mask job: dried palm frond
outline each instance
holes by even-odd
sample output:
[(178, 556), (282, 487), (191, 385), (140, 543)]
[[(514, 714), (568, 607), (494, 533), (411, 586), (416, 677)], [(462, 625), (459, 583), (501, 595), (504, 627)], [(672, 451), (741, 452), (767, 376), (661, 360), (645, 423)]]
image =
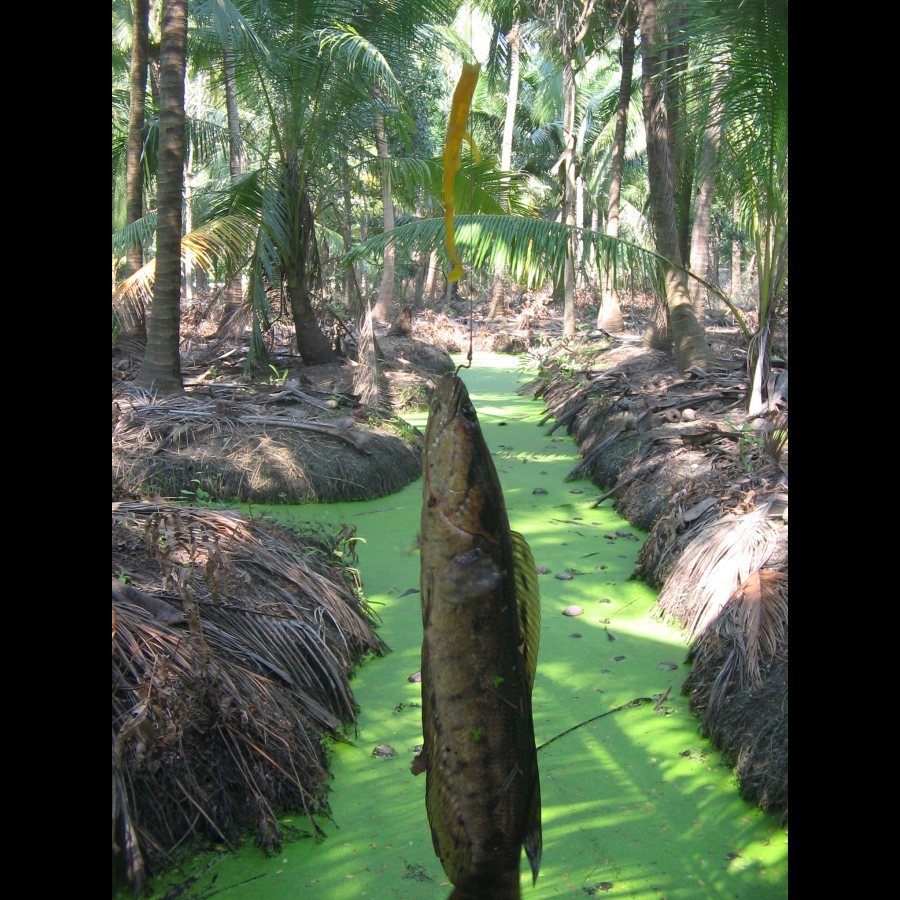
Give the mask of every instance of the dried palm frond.
[(354, 392), (370, 406), (373, 399), (377, 402), (378, 396), (377, 376), (378, 364), (375, 342), (373, 319), (370, 305), (366, 303), (366, 308), (360, 320), (359, 327), (357, 362), (358, 366), (354, 374)]
[(381, 366), (379, 360), (380, 353), (374, 331), (374, 324), (370, 305), (366, 303), (366, 307), (359, 324), (358, 349), (358, 366), (354, 373), (353, 387), (354, 391), (365, 405), (378, 408), (382, 403), (385, 395)]
[(764, 434), (765, 449), (776, 462), (780, 461), (781, 455), (788, 441), (788, 410), (777, 411), (771, 419), (766, 422)]
[(420, 439), (412, 433), (398, 434), (396, 428), (372, 426), (345, 415), (339, 419), (316, 398), (300, 390), (283, 388), (274, 399), (263, 388), (238, 390), (235, 386), (218, 387), (214, 397), (197, 394), (160, 398), (123, 381), (113, 386), (116, 417), (113, 428), (113, 483), (128, 493), (176, 495), (196, 492), (198, 488), (215, 498), (274, 502), (320, 500), (368, 499), (400, 489), (421, 472)]
[(373, 615), (359, 595), (356, 575), (340, 568), (332, 551), (336, 542), (352, 546), (351, 530), (335, 538), (299, 536), (283, 527), (223, 510), (177, 508), (163, 504), (113, 503), (113, 569), (133, 582), (125, 586), (114, 575), (112, 652), (113, 847), (128, 880), (139, 889), (146, 865), (151, 870), (169, 861), (172, 851), (193, 836), (208, 836), (227, 842), (252, 827), (265, 849), (278, 846), (280, 834), (276, 816), (285, 809), (304, 809), (315, 832), (312, 812), (325, 810), (326, 757), (321, 737), (355, 720), (355, 706), (347, 677), (362, 655), (386, 649), (372, 629)]
[(787, 576), (773, 570), (763, 569), (751, 573), (732, 595), (708, 631), (700, 637), (690, 653), (696, 670), (709, 670), (712, 677), (707, 703), (707, 717), (715, 717), (722, 702), (734, 686), (744, 689), (753, 689), (759, 686), (761, 667), (784, 651), (788, 620)]
[(769, 517), (775, 498), (771, 498), (743, 515), (731, 513), (703, 524), (695, 530), (695, 535), (673, 567), (657, 601), (660, 609), (679, 620), (687, 630), (690, 639), (694, 639), (708, 627), (742, 583), (753, 573), (764, 567), (778, 546), (779, 528)]

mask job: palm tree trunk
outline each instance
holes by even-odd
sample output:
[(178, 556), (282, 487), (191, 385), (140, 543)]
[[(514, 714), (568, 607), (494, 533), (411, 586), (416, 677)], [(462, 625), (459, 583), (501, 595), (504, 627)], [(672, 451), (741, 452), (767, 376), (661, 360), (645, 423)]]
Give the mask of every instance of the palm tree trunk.
[[(232, 183), (238, 180), (243, 173), (246, 158), (241, 137), (237, 96), (234, 53), (230, 43), (227, 39), (223, 45), (223, 64), (227, 118), (229, 134), (229, 166)], [(226, 329), (239, 313), (243, 304), (242, 275), (236, 274), (229, 282), (226, 289), (224, 309), (222, 317), (222, 327)]]
[(298, 218), (294, 230), (298, 241), (284, 261), (288, 296), (294, 321), (298, 352), (306, 365), (316, 365), (331, 362), (338, 357), (320, 327), (312, 305), (316, 291), (321, 289), (321, 269), (315, 230), (315, 223), (304, 180), (298, 174), (290, 173), (290, 182), (286, 189), (290, 192), (292, 214)]
[[(521, 24), (517, 18), (506, 37), (510, 52), (510, 72), (504, 128), (501, 146), (501, 170), (509, 171), (511, 167), (511, 153), (520, 75)], [(499, 317), (504, 306), (504, 287), (502, 277), (503, 269), (499, 262), (495, 267), (490, 306), (488, 318), (493, 319)], [(508, 195), (505, 199), (508, 213), (509, 207)]]
[(709, 279), (714, 286), (720, 289), (719, 274), (720, 255), (719, 246), (720, 237), (718, 228), (713, 228), (710, 238), (710, 248), (711, 264), (710, 268)]
[[(366, 265), (364, 263), (360, 265), (359, 278), (359, 285), (364, 308), (369, 302), (369, 283)], [(360, 220), (360, 241), (365, 242), (368, 238), (368, 210), (364, 203), (363, 213)], [(363, 308), (360, 311), (361, 314), (366, 310)]]
[(137, 383), (165, 395), (183, 393), (179, 351), (182, 216), (185, 136), (184, 85), (187, 43), (187, 0), (166, 0), (162, 9), (160, 63), (160, 114), (158, 180), (157, 252), (153, 303), (150, 314), (147, 346)]
[[(363, 314), (364, 303), (356, 274), (355, 264), (351, 263), (345, 269), (345, 302), (352, 319), (357, 320)], [(345, 170), (342, 182), (343, 218), (341, 225), (341, 233), (345, 252), (349, 252), (352, 246), (352, 212), (351, 191), (349, 173)]]
[[(192, 181), (193, 159), (193, 144), (189, 143), (187, 149), (187, 157), (185, 161), (184, 186), (184, 196), (183, 233), (189, 233), (193, 228), (192, 211)], [(190, 301), (193, 297), (193, 256), (189, 250), (185, 250), (182, 254), (183, 284), (182, 295), (185, 301)]]
[[(670, 152), (673, 162), (673, 170), (675, 178), (675, 210), (678, 245), (682, 261), (688, 260), (690, 253), (690, 230), (691, 196), (694, 170), (695, 142), (685, 119), (687, 92), (686, 85), (689, 60), (689, 49), (687, 43), (681, 43), (670, 47), (662, 53), (666, 61), (663, 81), (667, 95), (669, 118)], [(680, 30), (684, 23), (684, 18), (674, 24)], [(671, 8), (681, 5), (676, 1), (668, 3)]]
[[(143, 177), (142, 157), (145, 117), (148, 47), (148, 22), (149, 0), (133, 0), (133, 25), (130, 79), (129, 116), (126, 173), (126, 223), (131, 224), (143, 216)], [(128, 249), (126, 259), (125, 276), (133, 274), (143, 266), (142, 248), (139, 244)]]
[[(708, 275), (711, 213), (714, 192), (717, 160), (722, 130), (719, 98), (723, 85), (723, 74), (717, 73), (711, 85), (706, 127), (703, 134), (697, 169), (697, 186), (690, 246), (690, 271), (706, 280)], [(707, 294), (706, 290), (698, 281), (690, 280), (691, 295), (698, 323), (704, 323)]]
[[(623, 18), (619, 29), (621, 41), (622, 69), (617, 105), (615, 134), (611, 160), (611, 174), (606, 235), (618, 239), (623, 167), (629, 105), (635, 52), (634, 29), (634, 14), (629, 12)], [(611, 267), (606, 265), (603, 277), (603, 288), (597, 326), (611, 332), (624, 331), (624, 323)]]
[(731, 267), (731, 294), (732, 302), (737, 305), (741, 300), (743, 292), (742, 288), (741, 269), (741, 243), (737, 234), (740, 211), (740, 205), (739, 198), (735, 196), (733, 204), (734, 236), (732, 240)]
[(440, 279), (439, 278), (440, 267), (438, 253), (434, 249), (429, 256), (428, 267), (424, 291), (428, 298), (428, 305), (434, 307), (438, 292)]
[[(600, 282), (599, 269), (596, 262), (596, 254), (592, 253), (588, 258), (585, 266), (586, 274), (590, 282), (597, 284)], [(590, 227), (591, 232), (595, 232), (599, 231), (600, 217), (599, 209), (596, 203), (596, 196), (592, 200)]]
[[(575, 76), (570, 52), (564, 56), (563, 67), (563, 130), (565, 145), (565, 155), (564, 170), (565, 186), (563, 210), (563, 220), (568, 227), (575, 228), (576, 177), (575, 164), (575, 111), (576, 95)], [(567, 338), (575, 338), (575, 306), (574, 235), (569, 238), (564, 267), (564, 293), (563, 336)]]
[[(377, 153), (385, 165), (382, 183), (382, 194), (385, 234), (394, 229), (394, 213), (390, 174), (387, 167), (388, 147), (384, 127), (383, 117), (380, 113), (375, 115), (375, 133)], [(384, 264), (378, 298), (372, 313), (374, 318), (383, 323), (391, 322), (395, 263), (395, 253), (393, 245), (388, 245), (384, 251)]]
[[(576, 176), (575, 191), (575, 220), (576, 226), (579, 230), (583, 228), (584, 222), (584, 178), (581, 170), (579, 169)], [(583, 289), (584, 285), (583, 258), (583, 241), (576, 238), (575, 252), (576, 288)]]
[(675, 211), (675, 176), (670, 148), (670, 135), (657, 21), (657, 0), (642, 0), (640, 7), (640, 26), (642, 34), (642, 89), (647, 147), (650, 202), (658, 253), (674, 265), (662, 264), (670, 332), (678, 365), (683, 372), (695, 365), (708, 365), (712, 360), (712, 355), (694, 312), (684, 273), (678, 268), (684, 263), (679, 248)]
[[(418, 253), (417, 260), (417, 266), (414, 284), (413, 306), (417, 309), (421, 308), (423, 304), (426, 277), (428, 272), (429, 258), (428, 252), (423, 249)], [(418, 196), (416, 202), (416, 214), (419, 219), (424, 219), (426, 214), (426, 210), (423, 196)]]

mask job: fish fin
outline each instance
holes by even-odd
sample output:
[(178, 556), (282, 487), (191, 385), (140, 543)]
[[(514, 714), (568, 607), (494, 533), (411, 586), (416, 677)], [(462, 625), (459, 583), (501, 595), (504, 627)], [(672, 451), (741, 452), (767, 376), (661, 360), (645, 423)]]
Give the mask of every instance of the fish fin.
[(526, 854), (529, 860), (533, 878), (533, 885), (537, 880), (541, 863), (542, 849), (541, 805), (540, 790), (540, 784), (537, 770), (535, 770), (535, 776), (530, 805), (527, 818), (527, 825), (523, 842)]
[(524, 537), (517, 532), (511, 531), (513, 550), (517, 607), (524, 666), (529, 692), (533, 686), (536, 671), (541, 625), (540, 594), (535, 564), (530, 548)]
[(427, 771), (427, 761), (424, 749), (414, 757), (411, 766), (411, 772), (413, 776), (416, 776)]

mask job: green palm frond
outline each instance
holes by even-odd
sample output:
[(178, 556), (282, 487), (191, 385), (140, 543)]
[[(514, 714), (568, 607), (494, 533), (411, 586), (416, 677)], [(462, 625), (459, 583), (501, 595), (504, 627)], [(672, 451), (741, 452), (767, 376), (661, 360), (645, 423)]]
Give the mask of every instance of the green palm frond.
[(112, 234), (112, 255), (117, 256), (122, 256), (130, 249), (136, 247), (149, 247), (155, 237), (157, 221), (157, 213), (153, 211), (127, 225)]
[[(538, 218), (513, 215), (459, 215), (455, 217), (457, 247), (465, 264), (473, 268), (502, 266), (519, 282), (533, 286), (562, 273), (572, 231), (565, 225)], [(400, 253), (427, 252), (437, 248), (442, 254), (445, 236), (443, 218), (419, 220), (396, 228), (388, 233), (374, 236), (356, 247), (345, 257), (348, 261), (355, 261), (371, 253), (380, 254), (389, 243)], [(606, 255), (617, 255), (623, 265), (630, 245), (633, 261), (655, 265), (658, 258), (655, 254), (642, 248), (609, 238), (601, 233), (584, 229), (575, 231), (582, 244), (585, 258), (601, 259)]]
[(199, 46), (205, 48), (209, 56), (218, 62), (221, 57), (221, 48), (225, 42), (236, 47), (243, 46), (259, 57), (264, 58), (268, 57), (269, 51), (253, 26), (236, 5), (228, 0), (203, 0), (192, 9), (192, 17), (197, 24), (191, 33), (192, 50)]
[[(181, 237), (182, 257), (189, 252), (196, 266), (210, 273), (217, 262), (225, 267), (226, 277), (240, 270), (246, 260), (248, 245), (252, 242), (254, 235), (251, 222), (240, 216), (224, 216), (211, 220)], [(120, 283), (112, 294), (113, 307), (139, 301), (149, 302), (155, 275), (155, 258), (147, 263), (134, 274)], [(121, 235), (140, 233), (141, 229), (146, 233), (147, 221), (151, 218), (155, 219), (155, 213), (146, 216), (117, 233)]]
[(433, 43), (436, 48), (440, 48), (468, 63), (473, 64), (478, 61), (468, 41), (464, 40), (450, 25), (432, 24), (426, 24), (419, 27), (419, 33), (423, 42), (427, 40)]
[[(518, 215), (455, 215), (456, 243), (465, 266), (473, 269), (502, 267), (518, 282), (533, 287), (553, 278), (561, 278), (573, 231), (576, 242), (581, 244), (584, 261), (592, 261), (599, 267), (612, 266), (622, 271), (638, 268), (649, 278), (656, 277), (661, 262), (697, 280), (729, 306), (742, 323), (740, 312), (718, 288), (643, 246), (589, 229), (572, 229), (563, 224), (538, 218)], [(356, 262), (370, 255), (380, 260), (386, 246), (392, 245), (399, 254), (417, 254), (437, 249), (446, 265), (443, 248), (445, 237), (443, 217), (416, 220), (370, 238), (354, 247), (344, 258), (344, 262)]]
[(227, 277), (239, 271), (246, 260), (247, 248), (253, 237), (252, 223), (239, 216), (229, 216), (215, 219), (205, 223), (182, 237), (182, 246), (192, 254), (196, 264), (209, 273), (217, 262), (223, 266)]
[(689, 0), (686, 24), (697, 41), (697, 67), (710, 75), (723, 66), (728, 70), (721, 95), (723, 139), (720, 167), (732, 195), (740, 198), (742, 227), (753, 242), (759, 268), (759, 312), (761, 329), (774, 311), (775, 301), (787, 277), (788, 185), (788, 91), (787, 0)]
[[(585, 109), (584, 116), (589, 123), (584, 139), (584, 157), (588, 160), (600, 157), (608, 153), (613, 143), (619, 87), (618, 79), (613, 79), (602, 91), (590, 97)], [(635, 147), (644, 147), (640, 62), (635, 61), (632, 79), (628, 116), (628, 124), (626, 157), (635, 155)]]
[(546, 58), (542, 56), (523, 66), (517, 110), (517, 119), (521, 118), (523, 124), (530, 124), (532, 132), (544, 124), (560, 119), (562, 107), (562, 81), (560, 71)]
[[(508, 195), (511, 208), (520, 214), (530, 209), (523, 193), (526, 177), (522, 172), (502, 172), (496, 167), (497, 161), (489, 156), (476, 163), (468, 156), (455, 176), (454, 191), (456, 209), (463, 213), (503, 214), (504, 210), (502, 198)], [(415, 206), (415, 199), (423, 192), (426, 199), (432, 206), (443, 204), (443, 160), (438, 158), (424, 159), (405, 157), (382, 159), (372, 157), (360, 163), (360, 169), (381, 180), (388, 174), (395, 192), (404, 197), (408, 206)]]
[(350, 25), (337, 25), (321, 29), (317, 32), (320, 53), (327, 53), (332, 62), (342, 61), (344, 71), (350, 74), (361, 72), (373, 84), (377, 84), (391, 101), (400, 108), (406, 103), (399, 84), (390, 65), (379, 49)]

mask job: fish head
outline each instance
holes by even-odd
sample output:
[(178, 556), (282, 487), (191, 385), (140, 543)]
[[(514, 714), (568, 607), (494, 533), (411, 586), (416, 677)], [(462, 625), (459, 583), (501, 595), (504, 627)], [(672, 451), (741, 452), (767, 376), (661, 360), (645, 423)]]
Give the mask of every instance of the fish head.
[(432, 523), (444, 531), (455, 530), (470, 536), (482, 536), (493, 543), (508, 528), (504, 503), (498, 477), (482, 433), (477, 414), (462, 380), (453, 374), (442, 377), (433, 396), (425, 437), (423, 531)]

